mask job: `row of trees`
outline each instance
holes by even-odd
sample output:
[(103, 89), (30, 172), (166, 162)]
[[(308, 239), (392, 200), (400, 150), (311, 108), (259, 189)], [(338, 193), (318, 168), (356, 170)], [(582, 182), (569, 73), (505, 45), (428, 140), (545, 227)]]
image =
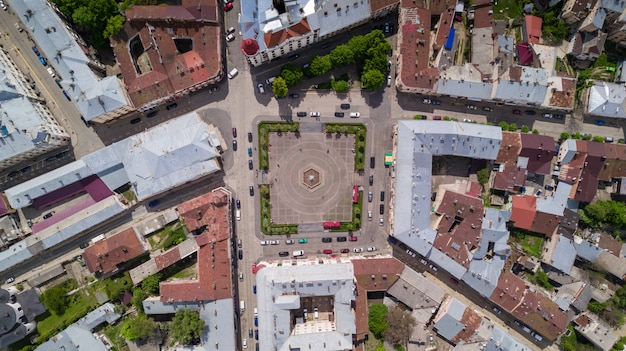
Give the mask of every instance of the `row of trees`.
[[(361, 81), (364, 87), (369, 90), (376, 90), (382, 87), (386, 80), (387, 59), (386, 55), (391, 49), (390, 43), (386, 40), (382, 31), (375, 30), (367, 34), (353, 37), (348, 43), (337, 46), (327, 55), (314, 57), (307, 69), (307, 75), (316, 76), (325, 74), (337, 67), (350, 64), (357, 64), (361, 71)], [(272, 90), (277, 97), (283, 97), (287, 95), (288, 88), (300, 82), (305, 75), (301, 68), (289, 64), (282, 66), (280, 76), (276, 78), (272, 84)], [(341, 80), (331, 82), (333, 89), (339, 92), (348, 91), (350, 87), (347, 81)]]

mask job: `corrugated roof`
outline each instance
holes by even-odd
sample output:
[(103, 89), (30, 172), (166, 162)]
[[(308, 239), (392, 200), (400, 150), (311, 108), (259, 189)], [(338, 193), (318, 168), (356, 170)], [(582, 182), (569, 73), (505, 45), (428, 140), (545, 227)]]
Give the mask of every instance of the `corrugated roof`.
[(622, 84), (599, 81), (595, 81), (593, 86), (589, 90), (587, 109), (587, 113), (597, 116), (616, 118), (626, 118), (626, 87)]

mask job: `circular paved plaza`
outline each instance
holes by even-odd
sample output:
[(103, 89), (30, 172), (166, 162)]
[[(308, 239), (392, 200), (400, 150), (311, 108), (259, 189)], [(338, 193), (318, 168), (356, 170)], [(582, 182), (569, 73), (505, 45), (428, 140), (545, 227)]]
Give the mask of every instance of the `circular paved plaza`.
[(328, 221), (352, 221), (352, 186), (355, 182), (354, 161), (354, 135), (330, 135), (318, 133), (301, 133), (299, 139), (292, 133), (269, 133), (270, 155), (268, 181), (271, 185), (271, 217), (274, 224), (285, 223), (301, 224)]

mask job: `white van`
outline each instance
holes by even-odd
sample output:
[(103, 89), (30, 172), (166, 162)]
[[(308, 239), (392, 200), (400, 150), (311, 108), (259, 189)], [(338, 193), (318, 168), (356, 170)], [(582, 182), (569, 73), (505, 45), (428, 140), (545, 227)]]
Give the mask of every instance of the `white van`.
[(236, 210), (236, 220), (239, 221), (241, 220), (241, 214), (240, 210)]
[(51, 67), (48, 67), (47, 70), (50, 75), (50, 76), (54, 78), (56, 75), (54, 71)]
[(271, 77), (267, 79), (266, 80), (266, 84), (267, 84), (271, 86), (273, 82), (276, 78), (277, 77)]
[(240, 302), (240, 308), (241, 312), (245, 312), (245, 302), (246, 301), (242, 300)]
[(302, 250), (295, 250), (297, 251), (293, 251), (293, 257), (299, 257), (304, 255), (304, 251)]
[(228, 74), (228, 78), (231, 79), (232, 79), (238, 75), (238, 71), (237, 68), (233, 68)]

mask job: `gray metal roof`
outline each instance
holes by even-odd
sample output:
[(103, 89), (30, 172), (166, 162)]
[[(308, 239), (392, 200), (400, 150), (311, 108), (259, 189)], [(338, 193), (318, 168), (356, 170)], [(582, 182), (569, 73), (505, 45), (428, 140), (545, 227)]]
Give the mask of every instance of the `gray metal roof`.
[(71, 325), (63, 331), (50, 339), (35, 349), (37, 351), (57, 351), (61, 350), (68, 351), (79, 351), (83, 350), (96, 351), (109, 351), (101, 340), (88, 330), (82, 328), (75, 325)]
[[(461, 321), (464, 311), (468, 307), (455, 298), (452, 298), (445, 312), (440, 316), (435, 317), (436, 323), (435, 321), (434, 327), (437, 331), (438, 334), (448, 340), (452, 340), (459, 332), (465, 328), (465, 326)], [(442, 304), (442, 308), (444, 308)]]
[[(566, 274), (569, 274), (574, 264), (576, 256), (576, 250), (572, 241), (564, 236), (556, 234), (554, 235), (558, 235), (558, 240), (555, 246), (550, 262), (547, 262), (548, 264)], [(554, 236), (553, 236), (552, 240), (555, 240)]]
[(406, 265), (400, 277), (390, 288), (386, 291), (411, 309), (417, 309), (435, 307), (439, 305), (445, 296), (445, 291), (425, 277), (424, 275), (413, 270)]
[(483, 350), (486, 351), (529, 351), (533, 350), (533, 349), (525, 345), (523, 341), (518, 340), (512, 336), (509, 332), (496, 324), (493, 324), (492, 333), (490, 338)]
[(563, 216), (564, 210), (569, 209), (576, 212), (578, 208), (578, 201), (568, 199), (573, 185), (565, 182), (559, 182), (554, 192), (549, 196), (536, 198), (536, 209), (540, 212), (553, 214), (559, 216)]
[[(100, 79), (87, 64), (91, 61), (84, 53), (82, 48), (76, 41), (75, 37), (68, 29), (64, 21), (60, 19), (52, 7), (44, 0), (22, 0), (20, 1), (10, 1), (12, 8), (20, 18), (36, 43), (40, 51), (47, 59), (49, 65), (53, 66), (61, 80), (61, 84), (86, 120), (89, 121), (101, 115), (130, 105), (121, 82), (117, 77), (113, 76)], [(33, 11), (33, 15), (29, 16), (27, 10)]]
[(626, 118), (626, 87), (622, 84), (612, 83), (600, 81), (595, 81), (593, 86), (589, 90), (587, 109), (587, 113), (592, 115), (615, 118)]
[(457, 279), (461, 279), (467, 270), (464, 266), (458, 263), (454, 260), (439, 250), (437, 248), (433, 247), (427, 257), (432, 263), (438, 266), (449, 273)]
[(12, 187), (6, 190), (5, 194), (12, 208), (22, 208), (30, 205), (33, 200), (39, 197), (69, 185), (94, 174), (92, 170), (81, 160), (78, 160), (55, 169), (42, 175)]
[(505, 101), (519, 102), (524, 103), (541, 105), (544, 101), (548, 90), (548, 80), (549, 76), (545, 69), (540, 68), (526, 67), (521, 67), (522, 72), (519, 81), (501, 79), (496, 88), (494, 99)]
[(178, 310), (189, 309), (200, 312), (200, 317), (206, 324), (201, 336), (201, 345), (189, 346), (177, 346), (175, 350), (204, 351), (236, 350), (234, 322), (235, 318), (232, 299), (222, 299), (201, 304), (192, 302), (186, 303), (168, 303), (160, 302), (158, 297), (152, 297), (143, 301), (144, 312), (149, 315), (170, 314), (175, 314)]
[(574, 236), (574, 246), (576, 250), (578, 256), (590, 262), (594, 262), (600, 255), (604, 251), (600, 247), (586, 240), (585, 240), (578, 236)]
[(437, 86), (437, 94), (448, 95), (454, 97), (467, 97), (468, 99), (483, 100), (491, 100), (492, 92), (494, 87), (492, 83), (471, 81), (463, 79), (441, 79), (441, 77)]
[(0, 272), (4, 271), (34, 256), (28, 249), (27, 242), (23, 240), (11, 246), (8, 249), (0, 252)]
[(115, 312), (115, 306), (112, 304), (107, 302), (96, 309), (90, 312), (85, 316), (76, 322), (75, 325), (84, 329), (91, 331), (95, 330), (96, 328), (104, 323), (113, 324), (122, 316)]
[[(269, 266), (259, 270), (256, 276), (257, 290), (257, 302), (259, 317), (259, 343), (273, 349), (281, 350), (302, 349), (309, 349), (309, 345), (320, 345), (325, 342), (328, 350), (343, 350), (352, 348), (352, 334), (356, 333), (355, 317), (352, 308), (352, 302), (356, 297), (356, 288), (354, 280), (354, 269), (352, 263), (318, 264), (307, 262), (311, 265), (283, 266)], [(291, 311), (300, 307), (299, 299), (303, 297), (311, 298), (317, 296), (331, 296), (333, 300), (333, 310), (335, 318), (335, 328), (324, 332), (310, 332), (292, 333), (292, 321)], [(287, 300), (283, 297), (293, 297)]]

